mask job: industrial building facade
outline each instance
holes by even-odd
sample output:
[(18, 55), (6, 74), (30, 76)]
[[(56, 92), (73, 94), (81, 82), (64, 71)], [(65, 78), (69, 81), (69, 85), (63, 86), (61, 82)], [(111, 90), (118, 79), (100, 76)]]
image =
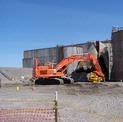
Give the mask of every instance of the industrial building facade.
[(112, 44), (113, 56), (113, 60), (112, 75), (111, 73), (112, 77), (111, 75), (112, 80), (117, 81), (123, 81), (123, 28), (114, 28), (112, 34), (112, 38), (111, 40)]
[(45, 62), (52, 61), (53, 62), (57, 62), (57, 56), (56, 58), (57, 53), (56, 55), (57, 51), (57, 48), (55, 47), (51, 48), (47, 48), (41, 49), (37, 49), (25, 51), (24, 52), (23, 67), (28, 67), (28, 68), (33, 66), (33, 59), (35, 58), (39, 58), (40, 59), (42, 64), (45, 64)]
[[(29, 50), (24, 51), (23, 64), (24, 69), (25, 67), (28, 68), (33, 67), (33, 59), (36, 58), (40, 59), (42, 65), (44, 65), (49, 62), (55, 63), (56, 64), (60, 62), (63, 58), (70, 56), (74, 54), (85, 54), (89, 52), (96, 54), (99, 57), (103, 67), (104, 72), (108, 72), (106, 74), (107, 79), (118, 80), (123, 80), (123, 75), (120, 74), (123, 74), (123, 64), (122, 66), (123, 58), (123, 30), (121, 29), (115, 29), (115, 31), (112, 31), (112, 36), (111, 40), (100, 41), (96, 41), (85, 43), (72, 45), (51, 47), (52, 48), (43, 48), (39, 49)], [(113, 46), (113, 50), (112, 52), (112, 48)], [(75, 67), (75, 63), (74, 66), (72, 67)], [(113, 51), (113, 55), (112, 53)], [(112, 67), (113, 65), (113, 69)], [(118, 58), (119, 57), (121, 58)]]
[(86, 44), (82, 44), (70, 45), (65, 46), (61, 45), (63, 46), (59, 46), (48, 48), (36, 49), (32, 50), (28, 50), (24, 51), (23, 57), (24, 55), (23, 62), (23, 67), (27, 67), (28, 68), (33, 66), (33, 60), (34, 58), (38, 58), (40, 59), (42, 64), (44, 65), (46, 62), (50, 62), (57, 63), (61, 60), (63, 59), (66, 54), (66, 53), (69, 49), (69, 53), (72, 55), (73, 54), (78, 54), (77, 50), (81, 50), (82, 53), (78, 53), (81, 54), (86, 53), (88, 52), (87, 47), (88, 49), (88, 43), (84, 43)]
[[(92, 47), (93, 49), (93, 45), (94, 43), (92, 42), (87, 42), (89, 43), (79, 44), (71, 45), (63, 46), (59, 46), (48, 48), (43, 48), (39, 49), (29, 50), (24, 51), (23, 58), (23, 67), (29, 68), (33, 66), (33, 60), (34, 58), (38, 58), (40, 59), (42, 64), (44, 65), (47, 62), (52, 62), (57, 63), (64, 58), (64, 56), (67, 50), (68, 51), (70, 48), (71, 50), (69, 51), (70, 55), (69, 56), (73, 54), (85, 54), (89, 52)], [(105, 44), (104, 45), (108, 48), (109, 48), (109, 50), (111, 49), (110, 46), (111, 48), (110, 44), (110, 40), (106, 41), (108, 40), (101, 42)], [(81, 50), (81, 53), (78, 52), (78, 50)]]

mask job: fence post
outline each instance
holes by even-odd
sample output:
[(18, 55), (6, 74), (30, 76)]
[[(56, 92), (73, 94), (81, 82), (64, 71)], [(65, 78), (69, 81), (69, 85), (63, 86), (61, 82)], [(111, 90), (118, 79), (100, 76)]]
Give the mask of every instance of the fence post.
[(55, 111), (55, 122), (58, 122), (58, 92), (56, 90), (55, 97), (55, 101), (54, 99), (55, 105), (54, 109)]
[(0, 77), (0, 89), (2, 85), (1, 86), (1, 81), (2, 79)]
[(31, 89), (34, 90), (35, 90), (35, 83), (36, 79), (32, 78), (29, 80), (31, 81), (30, 86), (31, 84)]

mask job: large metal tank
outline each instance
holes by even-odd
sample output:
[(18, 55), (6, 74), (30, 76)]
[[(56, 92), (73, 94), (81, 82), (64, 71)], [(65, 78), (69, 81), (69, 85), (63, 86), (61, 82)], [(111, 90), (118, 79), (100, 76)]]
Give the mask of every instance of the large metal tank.
[(24, 51), (24, 58), (31, 58), (35, 57), (35, 50), (26, 50), (28, 51)]
[(24, 58), (23, 61), (23, 68), (29, 68), (33, 67), (33, 58)]
[(23, 68), (24, 67), (32, 67), (33, 65), (33, 60), (34, 58), (38, 58), (41, 62), (42, 65), (44, 65), (49, 62), (56, 63), (57, 63), (57, 59), (56, 54), (57, 56), (56, 52), (57, 54), (56, 47), (51, 47), (53, 48), (47, 48), (37, 49), (24, 51)]
[[(68, 47), (65, 47), (63, 48), (64, 58), (68, 57), (72, 55), (79, 55), (77, 54), (82, 55), (83, 53), (83, 48), (81, 47), (72, 46)], [(67, 74), (70, 74), (76, 69), (78, 62), (73, 62), (75, 63), (70, 64), (67, 69)]]
[(113, 57), (113, 66), (112, 70), (111, 79), (115, 81), (123, 80), (123, 28), (113, 28), (112, 35), (112, 41), (111, 39), (112, 43)]

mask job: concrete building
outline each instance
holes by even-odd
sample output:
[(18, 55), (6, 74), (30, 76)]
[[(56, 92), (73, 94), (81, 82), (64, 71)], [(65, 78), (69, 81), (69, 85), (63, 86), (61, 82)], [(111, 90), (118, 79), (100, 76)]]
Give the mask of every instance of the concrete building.
[[(37, 49), (29, 50), (24, 51), (23, 58), (23, 67), (32, 67), (33, 65), (33, 59), (35, 58), (39, 58), (41, 61), (43, 65), (47, 62), (49, 61), (50, 62), (58, 63), (59, 61), (63, 59), (65, 54), (64, 54), (66, 49), (68, 49), (72, 47), (74, 50), (76, 49), (80, 49), (81, 47), (81, 49), (84, 54), (87, 53), (88, 53), (89, 50), (92, 44), (93, 45), (95, 46), (96, 41), (94, 42), (82, 43), (78, 44), (63, 46), (65, 45), (59, 46), (57, 45), (56, 47), (46, 48)], [(105, 46), (109, 48), (110, 40), (105, 40), (107, 41), (103, 41), (101, 42), (105, 45), (107, 45)], [(72, 54), (70, 55), (74, 54), (78, 54), (76, 53), (78, 52), (74, 51), (70, 50), (74, 53), (68, 52)]]
[(56, 62), (57, 64), (57, 56), (56, 58), (57, 54), (57, 47), (51, 47), (53, 48), (49, 48), (37, 49), (24, 51), (23, 66), (23, 67), (30, 68), (33, 66), (33, 59), (36, 58), (40, 59), (43, 66), (46, 62), (50, 61), (48, 62)]
[(24, 67), (32, 67), (33, 65), (33, 59), (35, 58), (39, 58), (41, 61), (43, 66), (47, 62), (53, 62), (57, 64), (58, 63), (64, 58), (73, 54), (81, 54), (90, 52), (95, 54), (97, 57), (97, 54), (99, 58), (99, 62), (105, 75), (107, 80), (112, 79), (110, 80), (116, 81), (123, 80), (123, 28), (113, 28), (112, 31), (112, 36), (111, 40), (97, 41), (90, 42), (64, 46), (58, 46), (50, 48), (37, 49), (24, 51), (23, 66)]
[(111, 79), (115, 81), (119, 81), (123, 80), (123, 28), (113, 28), (112, 33), (112, 38), (111, 40), (113, 52), (113, 66), (112, 70)]
[(44, 65), (46, 64), (44, 63), (50, 62), (57, 63), (61, 61), (65, 56), (68, 50), (69, 50), (70, 55), (69, 56), (73, 54), (81, 54), (86, 53), (88, 52), (88, 48), (90, 44), (89, 43), (85, 43), (83, 44), (67, 45), (66, 46), (62, 45), (57, 45), (56, 47), (46, 48), (37, 49), (29, 50), (24, 51), (23, 56), (23, 67), (24, 67), (28, 68), (33, 66), (33, 59), (36, 58), (40, 59), (40, 60), (43, 66)]

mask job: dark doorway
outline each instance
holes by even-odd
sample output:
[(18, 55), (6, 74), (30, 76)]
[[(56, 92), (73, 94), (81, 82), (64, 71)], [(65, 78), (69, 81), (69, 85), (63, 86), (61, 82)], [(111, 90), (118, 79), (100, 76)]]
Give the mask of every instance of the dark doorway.
[(98, 59), (100, 65), (103, 73), (104, 73), (105, 77), (105, 80), (108, 81), (109, 80), (109, 76), (108, 65), (107, 67), (106, 62), (102, 54)]

